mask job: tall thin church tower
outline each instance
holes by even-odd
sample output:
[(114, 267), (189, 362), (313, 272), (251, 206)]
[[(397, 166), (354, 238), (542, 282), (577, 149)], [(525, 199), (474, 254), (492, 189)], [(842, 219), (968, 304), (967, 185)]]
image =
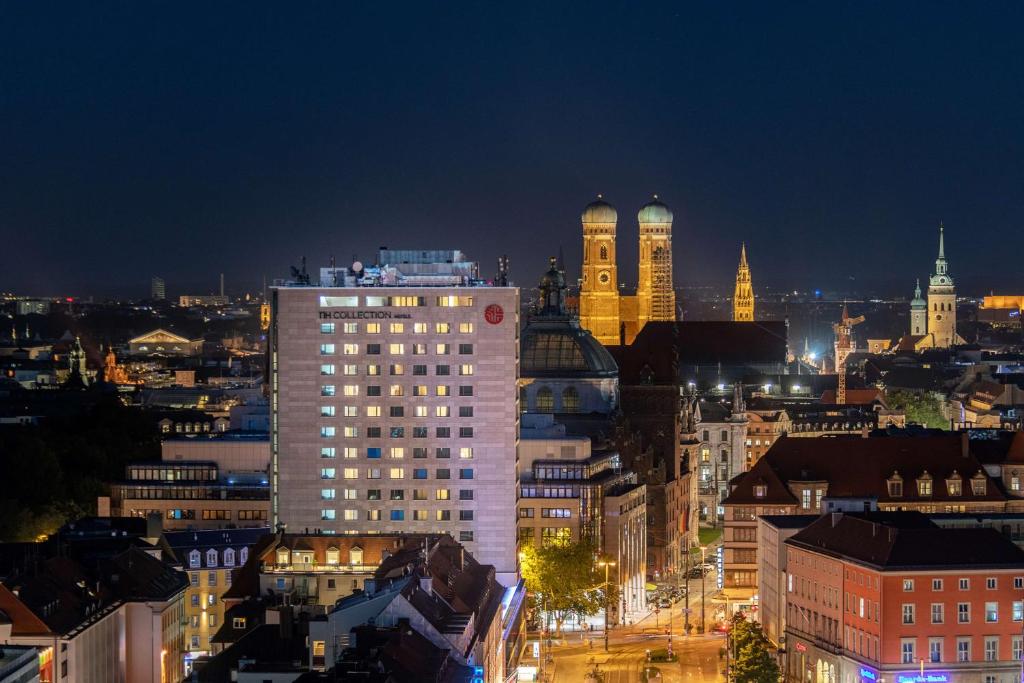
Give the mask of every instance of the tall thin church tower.
[(910, 334), (916, 336), (924, 336), (927, 332), (928, 304), (922, 297), (919, 279), (915, 288), (914, 297), (911, 302), (910, 322), (911, 320)]
[(733, 304), (733, 321), (754, 321), (754, 295), (752, 287), (751, 276), (745, 250), (745, 243), (741, 247), (741, 255), (736, 277)]
[(599, 195), (597, 200), (587, 205), (581, 216), (584, 249), (579, 308), (581, 326), (589, 331), (601, 344), (616, 345), (620, 339), (620, 320), (618, 282), (615, 241), (617, 221), (617, 211)]
[(637, 291), (637, 321), (639, 330), (649, 321), (673, 321), (676, 317), (675, 295), (673, 283), (672, 244), (672, 229), (673, 215), (669, 208), (654, 195), (654, 199), (642, 207), (638, 213), (639, 233), (639, 275)]
[(956, 332), (956, 297), (954, 283), (948, 272), (948, 267), (944, 253), (944, 226), (940, 221), (939, 232), (939, 247), (938, 256), (935, 262), (935, 273), (929, 278), (928, 299), (928, 332), (932, 337), (934, 348), (948, 348), (956, 343), (958, 339)]

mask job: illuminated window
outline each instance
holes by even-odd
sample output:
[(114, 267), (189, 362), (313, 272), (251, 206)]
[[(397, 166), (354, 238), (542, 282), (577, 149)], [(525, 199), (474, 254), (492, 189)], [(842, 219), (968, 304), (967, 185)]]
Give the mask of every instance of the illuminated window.
[(343, 511), (343, 519), (349, 521), (354, 521), (359, 519), (358, 511), (353, 509), (347, 509)]
[(333, 334), (335, 331), (335, 323), (320, 323), (320, 330), (322, 334)]
[(426, 344), (417, 343), (412, 345), (411, 351), (412, 355), (425, 355), (427, 352), (427, 348)]
[(321, 479), (336, 479), (336, 472), (335, 468), (321, 468)]
[[(427, 406), (414, 406), (414, 417), (428, 417), (428, 410)], [(425, 385), (421, 387), (414, 387), (414, 396), (427, 396), (427, 389)], [(422, 393), (416, 393), (415, 390), (418, 389), (422, 389)]]
[(464, 322), (459, 324), (459, 332), (465, 334), (469, 334), (473, 333), (474, 329), (474, 324), (471, 322)]
[(573, 413), (578, 412), (580, 401), (579, 393), (575, 387), (568, 387), (562, 391), (562, 412), (569, 413)]
[(334, 500), (336, 496), (336, 490), (332, 488), (322, 488), (321, 491), (320, 496), (322, 500)]
[(537, 412), (545, 413), (549, 413), (553, 412), (554, 406), (554, 398), (552, 390), (548, 387), (544, 386), (539, 389), (536, 394), (536, 408)]
[(450, 394), (449, 387), (446, 385), (436, 385), (435, 396), (449, 396)]
[(404, 388), (400, 385), (391, 385), (389, 388), (389, 395), (393, 397), (399, 397), (404, 396)]
[(422, 322), (418, 322), (413, 324), (413, 334), (423, 334), (427, 333), (427, 323)]
[(343, 429), (343, 436), (346, 438), (358, 438), (358, 427), (352, 426), (345, 426)]
[(335, 547), (329, 547), (326, 551), (325, 556), (326, 564), (331, 565), (336, 565), (340, 564), (340, 551)]
[(435, 406), (435, 417), (450, 417), (450, 406)]
[(335, 427), (331, 426), (322, 426), (320, 429), (321, 437), (326, 438), (331, 438), (335, 436)]
[(343, 395), (347, 397), (353, 397), (359, 395), (359, 385), (344, 385), (343, 390)]
[(321, 509), (321, 520), (331, 521), (336, 519), (336, 511), (333, 509)]
[(448, 355), (450, 352), (450, 344), (442, 343), (438, 343), (435, 347), (436, 354), (441, 355)]
[(366, 415), (369, 417), (381, 417), (381, 406), (366, 406)]
[(460, 370), (459, 374), (462, 376), (472, 376), (474, 373), (474, 366), (471, 364), (460, 364)]
[(367, 370), (366, 374), (369, 376), (380, 376), (380, 365), (375, 364), (371, 364), (367, 366)]
[(450, 500), (450, 490), (445, 488), (440, 489), (436, 489), (435, 494), (435, 498), (438, 500)]
[(404, 354), (404, 344), (400, 343), (390, 343), (389, 346), (389, 354)]
[(343, 323), (343, 333), (348, 334), (354, 334), (358, 332), (358, 323), (352, 322)]
[(404, 447), (390, 447), (390, 457), (392, 458), (399, 459), (404, 458), (404, 451), (405, 451)]
[(390, 364), (390, 374), (393, 376), (400, 375), (404, 375), (404, 365), (400, 364)]
[(321, 411), (320, 413), (322, 417), (334, 417), (336, 409), (334, 406), (321, 406)]
[(366, 323), (366, 333), (371, 334), (379, 334), (381, 331), (381, 327), (380, 323)]
[(439, 322), (435, 324), (435, 333), (442, 334), (446, 334), (450, 333), (451, 329), (451, 324), (446, 322)]
[(323, 376), (333, 376), (335, 373), (335, 365), (331, 364), (322, 364), (320, 367), (320, 374)]
[(378, 508), (374, 510), (367, 510), (367, 521), (380, 521), (381, 517), (381, 512)]
[(356, 307), (358, 304), (358, 296), (319, 296), (319, 303), (320, 307)]
[(389, 469), (389, 475), (390, 479), (404, 479), (404, 468), (399, 467), (395, 467)]
[(467, 296), (448, 295), (446, 296), (438, 296), (436, 299), (436, 305), (442, 307), (465, 307), (473, 305), (473, 297)]
[(347, 489), (343, 489), (343, 499), (348, 500), (358, 500), (358, 491), (355, 489), (345, 488)]
[(390, 333), (397, 334), (404, 333), (404, 323), (398, 322), (391, 322), (390, 325)]
[(354, 376), (358, 374), (358, 366), (355, 364), (345, 364), (342, 366), (343, 370), (343, 375), (350, 376)]
[(331, 343), (320, 344), (320, 355), (332, 355), (336, 352), (335, 349), (335, 344)]
[(350, 467), (348, 468), (344, 468), (343, 473), (343, 477), (347, 480), (354, 480), (359, 478), (359, 472), (358, 468)]
[(358, 406), (343, 406), (342, 413), (345, 417), (354, 417), (358, 416)]
[(473, 451), (472, 447), (461, 447), (459, 450), (460, 455), (460, 459), (473, 459)]

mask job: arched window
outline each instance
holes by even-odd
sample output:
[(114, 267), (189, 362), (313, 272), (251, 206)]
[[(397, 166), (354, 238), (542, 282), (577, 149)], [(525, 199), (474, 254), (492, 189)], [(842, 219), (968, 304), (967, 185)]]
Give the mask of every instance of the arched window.
[(536, 408), (537, 412), (548, 413), (553, 412), (553, 393), (551, 389), (545, 386), (540, 388), (537, 392), (536, 397)]
[(247, 562), (248, 556), (248, 547), (243, 547), (240, 551), (239, 557), (239, 561), (243, 566)]
[(352, 565), (363, 565), (363, 551), (359, 546), (355, 546), (350, 549), (349, 553), (350, 563)]
[(216, 567), (218, 562), (217, 553), (216, 549), (208, 549), (206, 557), (206, 562), (208, 567)]
[(190, 568), (197, 568), (201, 566), (201, 553), (195, 549), (190, 552), (189, 557), (189, 564)]
[(579, 407), (580, 399), (579, 394), (575, 387), (567, 387), (562, 393), (562, 411), (566, 413), (575, 413), (579, 411)]
[(224, 565), (228, 567), (234, 566), (235, 562), (235, 553), (234, 549), (229, 548), (224, 551)]
[(600, 258), (603, 262), (608, 260), (608, 247), (605, 245), (600, 245)]
[(289, 552), (287, 548), (280, 548), (277, 552), (277, 564), (281, 565), (285, 565), (289, 564)]
[(326, 564), (331, 565), (336, 565), (340, 564), (340, 552), (338, 548), (332, 546), (327, 548), (326, 553)]

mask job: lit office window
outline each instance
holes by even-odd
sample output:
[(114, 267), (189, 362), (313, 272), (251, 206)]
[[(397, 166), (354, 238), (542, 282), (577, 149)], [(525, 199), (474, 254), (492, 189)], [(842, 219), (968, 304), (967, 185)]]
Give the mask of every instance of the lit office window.
[(320, 344), (320, 355), (332, 355), (336, 352), (335, 349), (335, 344), (331, 343)]

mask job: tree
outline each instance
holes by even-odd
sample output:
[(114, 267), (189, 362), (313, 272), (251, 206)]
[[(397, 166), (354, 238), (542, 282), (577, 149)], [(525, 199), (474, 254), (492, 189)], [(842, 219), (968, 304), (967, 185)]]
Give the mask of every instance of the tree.
[(757, 623), (749, 622), (742, 613), (738, 613), (733, 617), (730, 632), (735, 661), (732, 667), (733, 680), (737, 683), (778, 683), (781, 673), (772, 651), (772, 646)]
[(946, 400), (941, 394), (934, 392), (927, 392), (920, 394), (903, 390), (894, 390), (886, 394), (889, 405), (892, 409), (904, 412), (907, 422), (925, 425), (929, 428), (946, 429), (948, 425), (948, 420), (943, 409)]
[[(587, 542), (562, 542), (538, 547), (531, 545), (523, 546), (520, 553), (522, 573), (528, 590), (533, 596), (537, 607), (553, 615), (557, 630), (561, 632), (562, 624), (571, 616), (584, 618), (600, 612), (605, 603), (605, 595), (602, 589), (604, 578), (603, 569), (599, 574), (596, 567), (594, 546)], [(608, 595), (610, 604), (612, 595)]]

